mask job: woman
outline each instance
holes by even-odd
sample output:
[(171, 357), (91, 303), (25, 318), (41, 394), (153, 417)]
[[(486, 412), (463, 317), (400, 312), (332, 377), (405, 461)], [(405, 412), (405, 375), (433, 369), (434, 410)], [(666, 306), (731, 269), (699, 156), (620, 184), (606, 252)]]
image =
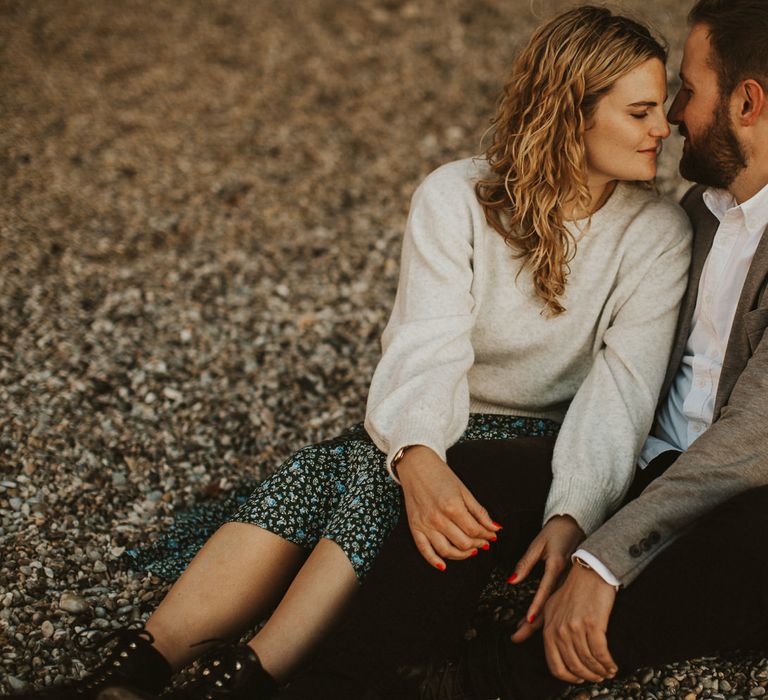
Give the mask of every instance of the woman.
[[(364, 430), (358, 425), (334, 440), (299, 451), (207, 543), (140, 632), (125, 631), (99, 667), (78, 684), (57, 691), (58, 697), (94, 697), (105, 687), (133, 688), (135, 696), (146, 697), (169, 684), (172, 672), (190, 662), (218, 639), (235, 638), (277, 605), (265, 627), (247, 644), (214, 648), (194, 683), (176, 692), (179, 697), (271, 697), (279, 683), (288, 680), (347, 605), (406, 504), (408, 533), (423, 569), (410, 560), (414, 575), (440, 577), (481, 560), (499, 539), (512, 537), (516, 522), (495, 522), (493, 515), (445, 462), (449, 446), (471, 450), (498, 440), (520, 439), (528, 463), (543, 462), (524, 486), (505, 465), (492, 465), (499, 492), (517, 491), (543, 511), (544, 526), (533, 539), (517, 573), (520, 581), (540, 559), (548, 566), (529, 614), (540, 611), (569, 553), (617, 506), (630, 483), (636, 452), (649, 429), (685, 284), (689, 250), (689, 224), (680, 210), (634, 182), (654, 179), (660, 142), (670, 134), (663, 112), (666, 53), (643, 26), (602, 9), (585, 7), (562, 14), (539, 29), (515, 63), (501, 100), (487, 157), (447, 164), (428, 177), (414, 195), (403, 247), (401, 276), (393, 314), (382, 338), (383, 355), (372, 381)], [(293, 697), (360, 697), (361, 687), (340, 685), (338, 695), (317, 662), (286, 691)], [(340, 631), (342, 637), (357, 625), (354, 614)], [(351, 648), (333, 640), (328, 649)], [(322, 652), (320, 660), (339, 656)]]

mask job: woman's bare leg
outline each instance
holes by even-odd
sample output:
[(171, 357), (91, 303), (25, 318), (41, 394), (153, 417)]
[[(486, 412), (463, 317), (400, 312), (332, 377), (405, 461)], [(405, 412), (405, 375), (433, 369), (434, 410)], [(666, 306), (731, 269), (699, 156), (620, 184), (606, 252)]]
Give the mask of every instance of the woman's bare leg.
[(191, 646), (204, 640), (237, 637), (271, 610), (278, 602), (306, 557), (305, 549), (255, 525), (244, 523), (226, 523), (214, 533), (171, 589), (146, 624), (146, 628), (155, 638), (154, 646), (177, 671), (205, 651), (207, 645)]
[(257, 654), (264, 668), (279, 682), (284, 681), (288, 676), (326, 634), (359, 587), (358, 580), (350, 561), (339, 546), (329, 539), (321, 539), (297, 575), (267, 623), (249, 643)]

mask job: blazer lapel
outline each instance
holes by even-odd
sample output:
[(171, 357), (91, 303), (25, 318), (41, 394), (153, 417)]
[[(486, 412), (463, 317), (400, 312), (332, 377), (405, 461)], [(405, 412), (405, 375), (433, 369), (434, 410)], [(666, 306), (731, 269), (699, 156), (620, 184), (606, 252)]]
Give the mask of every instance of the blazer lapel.
[(671, 354), (659, 399), (659, 406), (664, 400), (680, 366), (691, 329), (692, 319), (697, 300), (699, 284), (705, 262), (711, 248), (715, 234), (719, 224), (718, 220), (702, 202), (701, 206), (703, 210), (700, 220), (695, 222), (695, 226), (691, 260), (687, 288), (682, 301), (679, 313), (676, 332)]
[(726, 349), (717, 392), (714, 411), (714, 421), (718, 418), (721, 409), (727, 401), (736, 382), (751, 356), (751, 352), (744, 320), (745, 315), (757, 306), (758, 299), (765, 286), (768, 269), (768, 228), (763, 233), (752, 260), (737, 306)]

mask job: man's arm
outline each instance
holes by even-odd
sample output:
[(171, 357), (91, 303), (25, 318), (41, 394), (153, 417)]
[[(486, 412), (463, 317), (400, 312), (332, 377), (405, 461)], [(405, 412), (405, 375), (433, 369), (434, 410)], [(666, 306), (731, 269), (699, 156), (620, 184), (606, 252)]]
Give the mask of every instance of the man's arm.
[[(600, 561), (625, 586), (630, 585), (660, 552), (705, 514), (739, 493), (768, 484), (768, 340), (762, 340), (763, 328), (751, 328), (750, 343), (755, 352), (737, 381), (719, 420), (637, 498), (614, 515), (582, 544), (582, 548)], [(615, 598), (615, 590), (595, 572), (574, 567), (560, 590), (551, 597), (545, 609), (544, 639), (550, 669), (557, 678), (574, 683), (576, 679), (593, 680), (607, 670), (610, 656), (605, 635)]]
[(665, 548), (697, 520), (721, 503), (746, 490), (768, 484), (768, 345), (768, 341), (760, 339), (754, 354), (741, 374), (719, 419), (660, 477), (651, 483), (641, 495), (614, 515), (582, 544), (582, 548), (600, 560), (625, 586), (630, 584), (653, 560)]

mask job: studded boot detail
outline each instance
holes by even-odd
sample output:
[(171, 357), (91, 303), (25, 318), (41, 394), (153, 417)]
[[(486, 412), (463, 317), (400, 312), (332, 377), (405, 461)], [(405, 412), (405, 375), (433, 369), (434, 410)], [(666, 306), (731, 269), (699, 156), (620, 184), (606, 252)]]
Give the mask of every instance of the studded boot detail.
[(187, 683), (171, 691), (162, 697), (174, 700), (217, 700), (221, 698), (231, 700), (267, 700), (277, 691), (277, 684), (262, 666), (256, 654), (248, 645), (240, 644), (222, 643), (209, 652), (199, 663), (195, 676)]
[(18, 696), (29, 699), (36, 698), (50, 700), (148, 700), (156, 697), (170, 682), (173, 670), (165, 659), (152, 645), (154, 638), (147, 630), (128, 630), (115, 631), (99, 644), (98, 652), (106, 654), (103, 661), (82, 679), (59, 686)]

